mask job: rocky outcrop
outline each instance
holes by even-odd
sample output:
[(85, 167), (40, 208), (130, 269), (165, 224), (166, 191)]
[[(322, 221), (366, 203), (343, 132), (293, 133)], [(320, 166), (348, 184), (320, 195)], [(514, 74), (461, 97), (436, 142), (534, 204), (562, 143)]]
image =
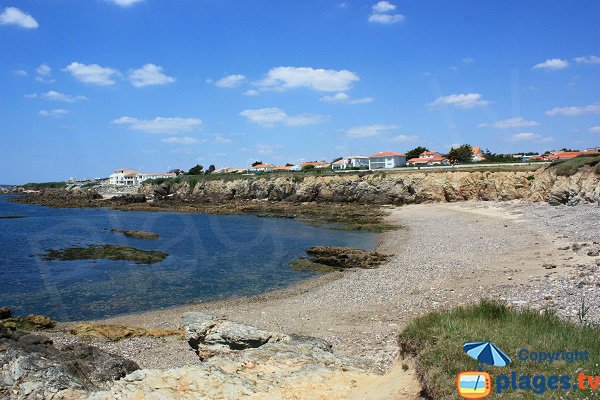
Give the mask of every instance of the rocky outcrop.
[(193, 345), (198, 344), (215, 348), (217, 352), (197, 365), (169, 370), (138, 370), (117, 381), (107, 390), (92, 394), (87, 400), (130, 399), (279, 399), (346, 399), (355, 386), (356, 380), (376, 374), (369, 366), (358, 360), (333, 354), (327, 344), (317, 339), (290, 336), (274, 332), (270, 332), (224, 320), (213, 316), (196, 313), (187, 313), (184, 317), (184, 328)]
[(312, 262), (333, 267), (337, 269), (344, 269), (355, 268), (370, 269), (375, 268), (389, 260), (390, 256), (374, 251), (369, 252), (361, 249), (343, 247), (327, 246), (314, 246), (305, 251), (310, 257)]
[(500, 201), (520, 199), (534, 201), (548, 201), (554, 204), (576, 204), (580, 202), (597, 202), (600, 198), (600, 177), (590, 167), (570, 176), (557, 176), (553, 169), (541, 169), (535, 172), (472, 172), (462, 171), (440, 172), (404, 172), (384, 174), (307, 176), (302, 179), (291, 177), (255, 177), (230, 180), (204, 180), (192, 185), (185, 181), (177, 184), (167, 183), (155, 186), (149, 185), (140, 189), (143, 194), (161, 200), (217, 203), (250, 200), (266, 200), (288, 202), (313, 202), (379, 204), (393, 204), (397, 205), (430, 202), (450, 202), (470, 200), (493, 200)]
[(138, 366), (133, 362), (118, 356), (113, 355), (88, 345), (78, 343), (66, 346), (60, 349), (54, 347), (52, 341), (43, 336), (33, 334), (0, 326), (0, 396), (5, 395), (12, 399), (68, 399), (82, 398), (86, 392), (103, 388), (110, 382), (136, 370)]
[(46, 189), (32, 193), (28, 193), (24, 196), (14, 197), (11, 201), (30, 204), (41, 204), (52, 207), (96, 207), (102, 198), (100, 194), (93, 190), (89, 189), (74, 188), (72, 189)]

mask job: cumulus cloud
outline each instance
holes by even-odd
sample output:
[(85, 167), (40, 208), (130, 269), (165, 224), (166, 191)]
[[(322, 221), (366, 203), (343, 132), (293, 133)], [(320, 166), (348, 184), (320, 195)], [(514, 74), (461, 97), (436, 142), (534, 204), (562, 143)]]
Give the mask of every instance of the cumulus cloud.
[(48, 76), (50, 75), (52, 71), (50, 67), (46, 64), (40, 64), (36, 69), (36, 73), (39, 75), (44, 76)]
[(44, 110), (39, 110), (38, 114), (45, 117), (61, 117), (66, 115), (70, 113), (70, 111), (65, 109), (62, 109), (58, 108), (60, 109)]
[(30, 15), (22, 11), (15, 7), (6, 7), (0, 16), (0, 25), (16, 25), (28, 29), (34, 29), (39, 27), (39, 25), (35, 19)]
[(555, 59), (549, 59), (541, 63), (537, 64), (532, 67), (534, 69), (559, 70), (566, 69), (569, 65), (568, 61), (557, 58), (553, 58)]
[(372, 23), (391, 24), (401, 22), (404, 20), (404, 16), (400, 14), (392, 14), (393, 11), (395, 11), (396, 7), (395, 5), (387, 1), (380, 1), (372, 6), (372, 12), (369, 16), (368, 21)]
[(509, 140), (513, 142), (517, 142), (534, 141), (546, 143), (544, 142), (550, 142), (554, 140), (552, 137), (545, 137), (536, 133), (528, 132), (522, 132), (511, 136)]
[(596, 126), (589, 128), (589, 132), (594, 133), (600, 133), (600, 126)]
[(339, 92), (347, 90), (351, 88), (354, 82), (358, 81), (359, 77), (356, 73), (346, 70), (316, 69), (309, 67), (276, 67), (268, 71), (264, 79), (255, 83), (264, 90), (285, 90), (305, 87), (317, 91), (324, 91)]
[(170, 77), (162, 73), (163, 68), (159, 66), (152, 64), (146, 64), (138, 69), (131, 70), (129, 73), (128, 78), (131, 84), (135, 87), (140, 87), (152, 85), (160, 85), (175, 82), (176, 79), (174, 77)]
[(478, 125), (478, 127), (490, 127), (504, 129), (511, 128), (536, 126), (540, 124), (536, 121), (531, 120), (527, 120), (522, 117), (508, 118), (510, 119), (501, 120), (491, 124), (483, 123)]
[(374, 101), (374, 97), (367, 97), (354, 99), (346, 93), (341, 92), (331, 96), (325, 96), (321, 97), (320, 101), (328, 103), (347, 104), (355, 105), (356, 104), (363, 104), (370, 103)]
[(90, 64), (86, 65), (78, 62), (73, 62), (63, 69), (63, 71), (69, 72), (74, 78), (82, 82), (102, 86), (109, 86), (115, 84), (113, 77), (120, 75), (117, 70), (107, 67), (102, 67), (97, 64)]
[(183, 137), (171, 137), (162, 139), (161, 141), (165, 143), (176, 144), (180, 144), (189, 145), (193, 144), (198, 143), (198, 140), (192, 137), (185, 136)]
[(310, 114), (302, 114), (291, 116), (280, 109), (275, 107), (270, 108), (254, 109), (248, 109), (240, 112), (240, 115), (246, 118), (250, 122), (267, 127), (272, 127), (279, 124), (290, 126), (298, 126), (316, 124), (324, 121), (328, 118), (322, 115)]
[(600, 56), (590, 55), (588, 56), (583, 56), (577, 57), (576, 56), (575, 61), (580, 64), (600, 64)]
[(474, 62), (474, 59), (471, 57), (466, 57), (462, 59), (462, 62), (466, 64), (470, 64)]
[(20, 70), (14, 70), (13, 73), (18, 76), (28, 76), (28, 72), (22, 69), (18, 69)]
[(175, 134), (183, 132), (189, 132), (195, 130), (201, 125), (202, 121), (197, 118), (183, 118), (175, 117), (167, 118), (159, 117), (148, 120), (144, 120), (128, 116), (124, 116), (112, 121), (112, 124), (123, 125), (129, 126), (130, 129), (137, 130), (149, 133), (166, 134)]
[(215, 85), (222, 88), (234, 88), (238, 86), (245, 80), (245, 76), (241, 74), (233, 74), (220, 79), (215, 82)]
[(375, 124), (371, 125), (365, 125), (353, 127), (346, 130), (345, 133), (347, 137), (356, 138), (361, 138), (377, 136), (382, 132), (401, 128), (397, 125)]
[(255, 90), (251, 89), (243, 93), (246, 96), (250, 96), (250, 97), (254, 96), (258, 96), (259, 94), (259, 92)]
[(68, 103), (72, 103), (87, 100), (85, 96), (78, 95), (74, 96), (75, 95), (69, 95), (52, 90), (45, 93), (43, 93), (39, 96), (47, 100), (60, 101), (66, 102)]
[(482, 99), (482, 95), (478, 93), (467, 93), (465, 94), (456, 94), (445, 96), (438, 97), (434, 102), (429, 105), (435, 106), (439, 106), (444, 105), (453, 106), (459, 108), (466, 109), (488, 105), (489, 101)]
[(591, 105), (583, 106), (557, 107), (547, 111), (545, 114), (551, 116), (561, 115), (568, 116), (574, 116), (584, 114), (596, 114), (600, 113), (600, 104), (589, 104)]
[(138, 3), (142, 2), (144, 0), (104, 0), (106, 1), (122, 7), (129, 7)]

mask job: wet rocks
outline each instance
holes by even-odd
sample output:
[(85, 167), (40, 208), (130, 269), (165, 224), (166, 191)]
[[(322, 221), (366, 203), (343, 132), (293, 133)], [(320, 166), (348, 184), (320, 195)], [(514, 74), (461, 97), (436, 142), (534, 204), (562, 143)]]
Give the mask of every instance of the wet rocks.
[(13, 317), (12, 316), (12, 312), (10, 308), (2, 307), (0, 307), (0, 320), (1, 320)]
[(111, 341), (116, 341), (128, 338), (137, 337), (156, 337), (179, 336), (183, 337), (183, 330), (179, 329), (171, 330), (153, 329), (149, 329), (117, 325), (90, 323), (77, 323), (66, 329), (67, 333), (75, 335), (85, 339), (101, 338)]
[(315, 246), (306, 250), (311, 262), (336, 268), (341, 270), (345, 269), (354, 268), (370, 269), (375, 268), (389, 260), (391, 256), (374, 251), (368, 252), (364, 250), (360, 249), (342, 247), (328, 246)]

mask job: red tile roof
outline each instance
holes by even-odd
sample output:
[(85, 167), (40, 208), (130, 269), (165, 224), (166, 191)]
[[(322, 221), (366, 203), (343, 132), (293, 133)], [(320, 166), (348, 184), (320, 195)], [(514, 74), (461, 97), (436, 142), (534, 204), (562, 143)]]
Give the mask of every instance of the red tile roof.
[(371, 155), (370, 157), (383, 157), (400, 156), (405, 156), (407, 155), (395, 152), (382, 152)]

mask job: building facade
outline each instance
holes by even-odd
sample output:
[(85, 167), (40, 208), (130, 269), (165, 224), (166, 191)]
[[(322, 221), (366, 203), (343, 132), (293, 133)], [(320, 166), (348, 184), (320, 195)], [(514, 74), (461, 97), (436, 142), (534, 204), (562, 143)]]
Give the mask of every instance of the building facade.
[(406, 165), (406, 155), (404, 154), (393, 152), (382, 152), (369, 156), (369, 170), (382, 169), (389, 169), (398, 167)]

